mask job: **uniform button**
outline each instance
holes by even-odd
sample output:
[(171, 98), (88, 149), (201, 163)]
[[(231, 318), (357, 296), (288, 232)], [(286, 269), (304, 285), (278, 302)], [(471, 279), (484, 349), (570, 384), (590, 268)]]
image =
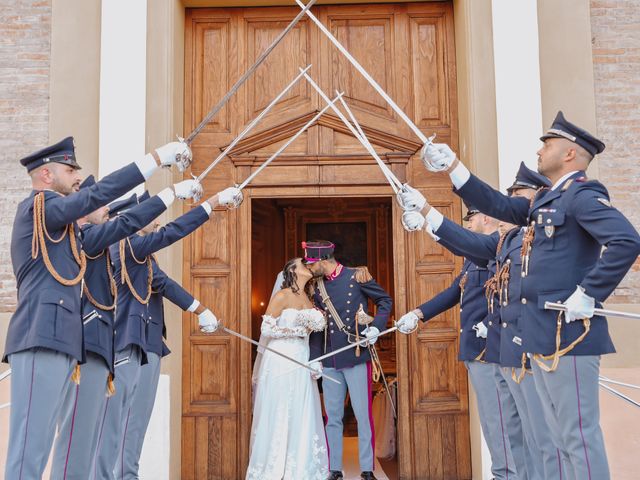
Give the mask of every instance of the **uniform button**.
[(350, 310), (346, 310), (346, 313), (350, 313)]
[(547, 219), (547, 223), (550, 224), (552, 220), (551, 219)]
[(503, 328), (506, 328), (507, 327), (507, 323), (505, 322), (502, 324)]
[(333, 334), (334, 332), (334, 330), (329, 330), (331, 331), (329, 332)]
[(462, 308), (460, 308), (459, 311), (462, 312)]
[(522, 298), (521, 301), (522, 304), (527, 304), (527, 300), (526, 298)]
[(350, 304), (352, 302), (348, 301), (347, 300), (347, 304)]
[(460, 332), (461, 333), (463, 333), (463, 329), (461, 327)]
[(102, 317), (102, 315), (97, 315), (99, 316), (97, 317), (101, 319)]
[(488, 322), (489, 326), (492, 326), (492, 321), (490, 321)]
[(331, 327), (333, 324), (333, 322), (330, 322)]
[(505, 307), (509, 304), (506, 302), (507, 301), (503, 302), (503, 307)]
[(62, 300), (63, 299), (59, 300), (59, 304), (61, 304), (61, 305), (65, 302)]
[(348, 293), (348, 296), (352, 296), (352, 293)]
[(348, 321), (350, 320), (349, 317), (346, 317), (345, 320)]
[(508, 264), (512, 263), (511, 262), (511, 259), (507, 259), (506, 262)]
[(524, 271), (521, 271), (521, 277), (525, 277), (526, 275)]
[(353, 284), (350, 284), (350, 288), (353, 288)]

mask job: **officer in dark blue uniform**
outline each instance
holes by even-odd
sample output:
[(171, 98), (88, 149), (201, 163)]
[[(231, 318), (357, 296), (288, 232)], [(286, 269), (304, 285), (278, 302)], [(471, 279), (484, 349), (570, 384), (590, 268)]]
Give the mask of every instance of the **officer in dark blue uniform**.
[[(115, 387), (118, 395), (107, 400), (100, 440), (97, 446), (94, 475), (99, 479), (112, 477), (125, 432), (131, 406), (135, 398), (142, 365), (148, 362), (148, 340), (159, 324), (162, 332), (162, 319), (152, 314), (149, 307), (153, 286), (153, 254), (185, 237), (207, 221), (214, 207), (221, 205), (235, 208), (242, 200), (241, 190), (231, 186), (155, 232), (158, 225), (155, 220), (135, 234), (109, 247), (114, 266), (114, 274), (118, 287), (115, 324)], [(208, 309), (199, 315), (200, 328), (208, 333), (215, 331), (218, 321)], [(117, 205), (110, 209), (115, 214), (127, 209)]]
[[(324, 332), (311, 333), (309, 341), (311, 360), (360, 339), (375, 336), (386, 327), (392, 307), (392, 298), (372, 279), (360, 284), (356, 279), (356, 269), (343, 266), (334, 257), (334, 245), (327, 241), (304, 242), (305, 260), (318, 282), (314, 296), (314, 304), (326, 312), (328, 321)], [(375, 479), (374, 473), (373, 426), (370, 421), (371, 415), (371, 356), (367, 347), (346, 350), (323, 361), (323, 368), (328, 375), (340, 380), (341, 384), (323, 381), (323, 400), (327, 416), (326, 433), (330, 453), (329, 464), (331, 480), (343, 479), (342, 468), (344, 402), (348, 391), (358, 427), (359, 460), (363, 479)], [(371, 319), (367, 313), (369, 298), (377, 307), (376, 315)]]
[[(608, 479), (609, 473), (602, 433), (599, 424), (598, 383), (600, 355), (615, 352), (608, 330), (606, 318), (594, 316), (594, 307), (601, 305), (620, 282), (640, 252), (640, 237), (628, 220), (612, 206), (606, 188), (598, 182), (586, 179), (585, 171), (593, 157), (604, 150), (605, 144), (581, 128), (567, 121), (560, 111), (551, 127), (541, 139), (545, 143), (538, 153), (538, 171), (550, 179), (552, 188), (538, 192), (531, 203), (525, 198), (508, 197), (498, 192), (469, 173), (447, 145), (427, 146), (423, 160), (428, 168), (439, 171), (447, 170), (460, 196), (476, 203), (481, 210), (509, 223), (526, 226), (523, 241), (521, 298), (523, 326), (523, 349), (533, 355), (532, 365), (536, 387), (542, 401), (549, 424), (557, 423), (563, 450), (567, 452), (576, 478)], [(546, 301), (566, 303), (567, 311), (563, 314), (543, 309)]]
[[(113, 394), (113, 331), (116, 285), (112, 273), (112, 267), (108, 247), (142, 228), (163, 212), (175, 199), (174, 191), (178, 186), (165, 189), (144, 205), (139, 205), (116, 217), (113, 222), (107, 222), (110, 208), (105, 206), (78, 220), (81, 230), (82, 247), (87, 260), (82, 292), (82, 311), (86, 360), (82, 367), (82, 383), (77, 385), (69, 383), (61, 413), (52, 464), (52, 479), (88, 479), (93, 455), (98, 440), (99, 416), (103, 409), (107, 396)], [(81, 190), (95, 184), (94, 176), (89, 176), (80, 186)]]
[[(121, 451), (117, 457), (116, 472), (124, 478), (138, 478), (139, 462), (147, 429), (153, 409), (160, 375), (160, 359), (171, 352), (164, 343), (166, 336), (166, 329), (163, 299), (165, 298), (183, 310), (198, 315), (201, 324), (206, 324), (206, 318), (210, 324), (215, 323), (213, 313), (203, 305), (162, 270), (153, 256), (151, 260), (153, 269), (152, 292), (148, 305), (149, 321), (146, 342), (146, 353), (148, 362), (140, 368), (140, 373), (135, 395), (131, 406)], [(145, 201), (149, 195), (145, 192), (139, 199), (145, 205), (154, 199)]]
[[(543, 409), (531, 375), (528, 360), (522, 348), (522, 327), (519, 323), (520, 317), (521, 252), (523, 229), (504, 222), (500, 223), (501, 237), (490, 236), (466, 230), (442, 216), (437, 210), (425, 205), (422, 210), (427, 212), (426, 219), (432, 232), (464, 254), (478, 258), (483, 261), (497, 260), (497, 273), (490, 283), (496, 292), (495, 308), (499, 311), (499, 318), (489, 330), (489, 336), (495, 330), (502, 330), (499, 340), (499, 358), (500, 372), (514, 399), (522, 425), (527, 447), (524, 451), (527, 477), (531, 479), (561, 478), (558, 456), (562, 453), (558, 450), (559, 439), (553, 439), (547, 423), (539, 420), (543, 417)], [(547, 178), (529, 169), (522, 162), (513, 185), (507, 189), (510, 196), (532, 198), (538, 189), (551, 186)], [(422, 213), (407, 212), (403, 221), (409, 230), (419, 230), (424, 224)]]
[[(489, 280), (495, 275), (495, 262), (459, 248), (455, 236), (440, 235), (440, 229), (427, 229), (432, 237), (456, 255), (466, 257), (461, 273), (453, 282), (451, 286), (416, 309), (400, 318), (396, 324), (402, 333), (411, 333), (419, 319), (426, 321), (460, 303), (460, 340), (459, 359), (464, 362), (476, 395), (481, 426), (492, 460), (491, 469), (495, 479), (527, 478), (521, 471), (524, 467), (524, 457), (521, 425), (514, 400), (497, 366), (499, 359), (499, 330), (493, 327), (497, 322), (494, 313), (489, 312), (489, 304), (496, 302), (493, 291), (487, 291)], [(466, 229), (456, 225), (460, 232), (479, 236), (498, 243), (497, 221), (479, 212), (477, 208), (468, 204), (467, 213), (463, 220), (468, 222)], [(425, 225), (424, 216), (418, 211), (413, 211), (420, 221), (420, 227)], [(411, 219), (404, 217), (402, 222), (408, 230)], [(425, 199), (421, 208), (428, 209)], [(412, 195), (421, 195), (416, 190)], [(409, 230), (418, 230), (415, 225)]]
[[(176, 165), (180, 159), (176, 155), (184, 150), (178, 142), (161, 147), (158, 151), (107, 176), (95, 185), (77, 193), (80, 181), (72, 136), (21, 159), (31, 178), (33, 190), (18, 206), (12, 232), (11, 255), (18, 291), (18, 306), (10, 322), (3, 361), (9, 360), (12, 368), (11, 414), (6, 478), (40, 478), (47, 462), (67, 384), (77, 364), (84, 360), (80, 286), (86, 267), (86, 259), (80, 245), (76, 220), (113, 200), (149, 177), (159, 165)], [(72, 376), (79, 382), (79, 373)]]

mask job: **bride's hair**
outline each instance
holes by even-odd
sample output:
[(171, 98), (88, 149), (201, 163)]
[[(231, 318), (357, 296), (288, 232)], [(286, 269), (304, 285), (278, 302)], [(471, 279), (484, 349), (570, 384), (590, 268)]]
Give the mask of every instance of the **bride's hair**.
[[(280, 289), (290, 288), (292, 292), (298, 294), (300, 289), (297, 284), (297, 276), (296, 272), (297, 262), (300, 258), (293, 258), (286, 263), (283, 269), (283, 282)], [(312, 298), (313, 286), (314, 280), (310, 279), (306, 284), (304, 288), (305, 294), (310, 298)]]

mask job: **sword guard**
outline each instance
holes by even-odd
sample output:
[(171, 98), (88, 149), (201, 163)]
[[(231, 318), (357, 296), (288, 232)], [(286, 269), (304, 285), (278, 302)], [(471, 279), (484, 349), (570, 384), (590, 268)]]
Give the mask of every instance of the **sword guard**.
[(177, 136), (178, 141), (181, 145), (182, 148), (176, 152), (176, 165), (179, 172), (184, 172), (191, 164), (193, 159), (193, 155), (190, 147), (182, 137)]

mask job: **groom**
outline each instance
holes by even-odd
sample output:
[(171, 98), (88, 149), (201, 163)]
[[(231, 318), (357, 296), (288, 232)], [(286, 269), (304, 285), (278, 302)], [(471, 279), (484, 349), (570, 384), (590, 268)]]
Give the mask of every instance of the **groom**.
[[(312, 333), (310, 337), (310, 359), (316, 358), (362, 338), (373, 337), (385, 328), (392, 306), (392, 299), (372, 278), (360, 284), (354, 277), (357, 270), (341, 265), (334, 257), (334, 245), (328, 241), (311, 241), (302, 243), (305, 253), (304, 261), (318, 282), (314, 295), (314, 305), (324, 310), (327, 316), (327, 325), (324, 331)], [(342, 479), (342, 459), (344, 403), (348, 389), (358, 427), (359, 459), (361, 470), (361, 479), (374, 480), (374, 430), (371, 408), (371, 356), (368, 349), (364, 346), (358, 349), (354, 348), (331, 357), (323, 361), (324, 372), (342, 382), (338, 385), (332, 382), (323, 382), (323, 399), (327, 417), (326, 432), (329, 451), (330, 480)], [(362, 305), (360, 316), (366, 318), (368, 299), (374, 300), (378, 312), (367, 327), (358, 324), (356, 314)], [(373, 338), (370, 343), (374, 344), (377, 338)]]

